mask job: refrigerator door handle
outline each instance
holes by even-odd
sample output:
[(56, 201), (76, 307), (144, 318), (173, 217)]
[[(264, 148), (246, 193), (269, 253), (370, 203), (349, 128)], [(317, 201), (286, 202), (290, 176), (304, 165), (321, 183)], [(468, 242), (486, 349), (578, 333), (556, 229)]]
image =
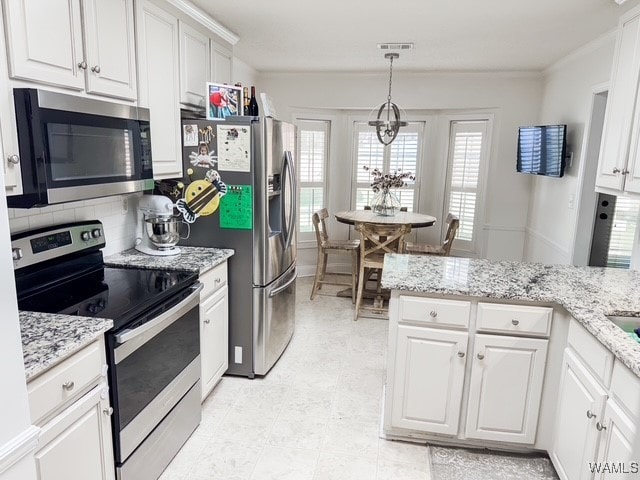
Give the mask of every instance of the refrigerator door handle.
[(296, 201), (297, 194), (296, 189), (296, 180), (294, 167), (291, 152), (286, 150), (284, 153), (284, 170), (287, 171), (286, 179), (291, 187), (291, 194), (290, 209), (288, 217), (284, 223), (286, 226), (286, 236), (285, 249), (290, 248), (294, 234), (294, 230), (296, 227), (295, 223)]
[(291, 279), (290, 279), (283, 285), (275, 289), (269, 293), (269, 297), (272, 298), (276, 296), (288, 288), (296, 281), (297, 277), (298, 276), (294, 274)]

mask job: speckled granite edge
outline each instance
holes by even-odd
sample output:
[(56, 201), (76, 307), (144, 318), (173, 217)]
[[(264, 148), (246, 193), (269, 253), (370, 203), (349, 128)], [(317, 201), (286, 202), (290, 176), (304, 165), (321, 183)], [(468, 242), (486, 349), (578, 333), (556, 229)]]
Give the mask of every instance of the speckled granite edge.
[(393, 254), (385, 256), (382, 283), (384, 288), (416, 292), (491, 298), (505, 300), (517, 300), (557, 304), (563, 307), (624, 364), (640, 377), (640, 346), (604, 315), (619, 315), (640, 316), (640, 272), (607, 268), (536, 264), (516, 262), (498, 262), (464, 258)]
[(148, 255), (133, 249), (108, 256), (104, 260), (105, 265), (113, 267), (136, 268), (166, 270), (178, 270), (196, 272), (202, 274), (218, 265), (222, 263), (236, 253), (231, 249), (221, 249), (213, 248), (180, 246), (181, 253), (169, 256), (158, 256)]
[(26, 379), (31, 380), (90, 343), (112, 327), (114, 321), (107, 319), (21, 311), (19, 315)]

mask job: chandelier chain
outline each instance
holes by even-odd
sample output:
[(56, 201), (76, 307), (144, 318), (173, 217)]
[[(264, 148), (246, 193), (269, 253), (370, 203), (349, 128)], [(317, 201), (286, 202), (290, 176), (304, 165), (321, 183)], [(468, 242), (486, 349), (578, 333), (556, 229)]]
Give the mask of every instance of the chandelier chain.
[(389, 85), (388, 96), (387, 98), (388, 102), (391, 102), (392, 81), (392, 75), (393, 61), (393, 57), (394, 56), (390, 57), (390, 66)]

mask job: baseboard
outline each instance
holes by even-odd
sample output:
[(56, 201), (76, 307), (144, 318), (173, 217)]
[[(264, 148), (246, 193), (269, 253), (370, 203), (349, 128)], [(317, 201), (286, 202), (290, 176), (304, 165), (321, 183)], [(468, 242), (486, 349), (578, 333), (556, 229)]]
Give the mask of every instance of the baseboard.
[(19, 461), (37, 449), (40, 431), (41, 429), (32, 425), (9, 441), (0, 447), (0, 475), (1, 475)]

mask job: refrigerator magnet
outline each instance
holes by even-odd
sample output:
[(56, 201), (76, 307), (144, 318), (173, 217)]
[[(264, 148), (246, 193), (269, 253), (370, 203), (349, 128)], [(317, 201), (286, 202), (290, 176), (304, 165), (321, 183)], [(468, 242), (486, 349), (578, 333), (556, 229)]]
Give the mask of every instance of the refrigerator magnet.
[(197, 125), (187, 124), (183, 126), (183, 146), (188, 147), (198, 146), (198, 132)]

